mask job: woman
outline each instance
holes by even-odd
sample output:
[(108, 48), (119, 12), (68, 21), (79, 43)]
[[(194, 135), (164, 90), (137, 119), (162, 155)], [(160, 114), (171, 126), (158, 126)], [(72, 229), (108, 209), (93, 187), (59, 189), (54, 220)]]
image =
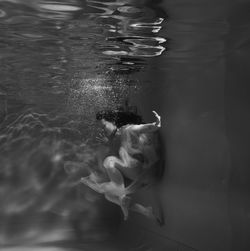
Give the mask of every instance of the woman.
[[(87, 177), (82, 178), (81, 181), (97, 192), (103, 193), (108, 200), (120, 206), (123, 212), (125, 221), (128, 216), (128, 209), (136, 211), (149, 217), (153, 217), (151, 208), (146, 208), (138, 204), (130, 205), (130, 199), (127, 195), (132, 193), (149, 181), (152, 169), (159, 158), (156, 151), (155, 133), (161, 126), (161, 118), (154, 110), (153, 112), (156, 118), (156, 122), (144, 124), (138, 115), (126, 113), (112, 112), (102, 112), (97, 114), (97, 119), (100, 120), (105, 129), (110, 142), (118, 141), (118, 152), (117, 156), (109, 156), (104, 159), (103, 165), (110, 181), (100, 183), (94, 173)], [(125, 180), (130, 183), (127, 187), (125, 184)]]

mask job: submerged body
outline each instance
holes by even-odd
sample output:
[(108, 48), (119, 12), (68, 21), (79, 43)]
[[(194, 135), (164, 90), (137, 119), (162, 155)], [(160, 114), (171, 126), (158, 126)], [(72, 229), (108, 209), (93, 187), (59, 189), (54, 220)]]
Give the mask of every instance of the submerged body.
[(157, 168), (162, 168), (161, 166), (157, 166), (161, 157), (158, 151), (159, 149), (158, 130), (161, 126), (160, 116), (154, 111), (157, 121), (153, 123), (143, 124), (131, 124), (125, 125), (117, 129), (113, 123), (106, 121), (102, 121), (109, 135), (111, 143), (117, 139), (120, 143), (117, 156), (112, 155), (107, 157), (103, 160), (103, 166), (110, 181), (105, 182), (101, 182), (93, 173), (89, 176), (81, 179), (82, 182), (97, 192), (103, 193), (108, 200), (120, 206), (124, 214), (124, 218), (127, 219), (128, 215), (128, 209), (132, 209), (149, 217), (153, 217), (152, 212), (152, 208), (146, 208), (138, 204), (131, 205), (130, 199), (127, 195), (135, 192), (140, 188), (151, 183), (154, 178)]

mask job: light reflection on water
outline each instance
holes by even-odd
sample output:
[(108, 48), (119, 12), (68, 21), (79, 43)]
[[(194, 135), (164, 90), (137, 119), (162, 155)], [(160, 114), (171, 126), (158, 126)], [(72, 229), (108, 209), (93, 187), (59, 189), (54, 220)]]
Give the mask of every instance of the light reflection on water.
[(21, 245), (67, 240), (102, 240), (110, 236), (119, 225), (120, 217), (119, 210), (105, 201), (101, 196), (78, 184), (80, 177), (87, 174), (87, 167), (96, 165), (97, 135), (100, 131), (95, 122), (95, 113), (101, 109), (114, 107), (123, 104), (130, 92), (138, 90), (138, 84), (129, 74), (142, 70), (147, 63), (147, 58), (160, 56), (165, 49), (165, 39), (159, 35), (166, 17), (159, 7), (134, 1), (88, 1), (66, 0), (62, 1), (28, 0), (1, 0), (0, 5), (0, 73), (1, 77), (0, 88), (0, 181), (0, 243), (6, 245), (6, 250), (16, 249), (7, 245)]
[(35, 244), (69, 240), (94, 241), (100, 241), (110, 236), (119, 223), (119, 209), (109, 205), (101, 196), (79, 184), (79, 177), (86, 176), (89, 168), (97, 166), (96, 145), (94, 134), (91, 141), (91, 133), (90, 129), (88, 142), (86, 138), (87, 128), (82, 129), (83, 123), (75, 118), (56, 114), (49, 114), (27, 111), (20, 115), (15, 114), (7, 115), (0, 129), (1, 136), (0, 141), (0, 162), (1, 168), (0, 177), (1, 181), (0, 192), (0, 217), (1, 221), (0, 228), (0, 244), (5, 245), (20, 245)]
[(147, 57), (152, 57), (161, 55), (165, 48), (162, 44), (166, 42), (165, 38), (157, 37), (157, 33), (161, 30), (164, 18), (159, 16), (149, 8), (145, 6), (132, 6), (133, 2), (129, 1), (121, 2), (109, 2), (87, 1), (92, 4), (88, 6), (102, 11), (99, 13), (95, 13), (99, 20), (108, 27), (107, 40), (110, 41), (119, 41), (113, 49), (114, 50), (103, 50), (104, 55), (116, 56)]

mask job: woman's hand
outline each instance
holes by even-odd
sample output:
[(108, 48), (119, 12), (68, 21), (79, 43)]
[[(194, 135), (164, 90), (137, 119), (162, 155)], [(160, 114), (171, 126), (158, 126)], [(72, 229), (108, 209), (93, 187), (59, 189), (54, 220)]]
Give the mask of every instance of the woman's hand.
[(161, 125), (161, 116), (159, 115), (158, 114), (156, 111), (152, 111), (156, 118), (155, 126), (159, 127), (160, 129)]
[(95, 138), (97, 139), (99, 143), (106, 144), (111, 143), (116, 136), (116, 134), (117, 130), (114, 130), (114, 131), (108, 134), (104, 131), (103, 133), (99, 133), (99, 135)]
[(109, 142), (109, 138), (106, 134), (105, 132), (102, 132), (98, 134), (96, 138), (97, 141), (102, 144), (105, 144)]

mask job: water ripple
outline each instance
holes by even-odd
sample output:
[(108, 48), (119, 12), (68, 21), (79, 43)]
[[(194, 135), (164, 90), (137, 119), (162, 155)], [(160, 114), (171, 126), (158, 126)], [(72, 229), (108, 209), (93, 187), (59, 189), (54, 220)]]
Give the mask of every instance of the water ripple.
[(69, 5), (57, 3), (58, 4), (52, 3), (45, 3), (47, 4), (43, 3), (45, 4), (39, 4), (39, 7), (42, 9), (50, 11), (56, 11), (60, 12), (61, 11), (65, 12), (66, 10), (66, 12), (77, 11), (81, 9), (80, 7), (76, 6)]
[(96, 17), (103, 29), (104, 34), (106, 34), (106, 42), (102, 43), (98, 47), (104, 55), (111, 56), (120, 59), (126, 56), (126, 60), (121, 63), (124, 65), (128, 65), (131, 71), (131, 65), (135, 65), (133, 58), (147, 58), (159, 56), (166, 50), (166, 39), (158, 35), (160, 32), (165, 19), (163, 17), (159, 16), (153, 11), (145, 6), (141, 6), (140, 3), (133, 3), (130, 1), (111, 1), (107, 2), (93, 1), (87, 0), (88, 6), (96, 9), (100, 11), (99, 13), (95, 13)]
[(131, 14), (138, 13), (142, 12), (142, 10), (138, 8), (131, 6), (121, 6), (123, 7), (118, 7), (117, 10), (122, 13), (127, 13)]
[(88, 3), (99, 4), (107, 6), (123, 6), (125, 4), (130, 2), (130, 0), (128, 0), (114, 1), (116, 2), (112, 1), (108, 2), (104, 1), (97, 1), (87, 0)]
[[(9, 24), (16, 20), (18, 15), (18, 19), (26, 18), (27, 14), (31, 16), (35, 16), (39, 18), (66, 20), (72, 18), (75, 12), (79, 11), (83, 8), (78, 5), (77, 1), (73, 0), (69, 2), (67, 1), (48, 1), (44, 0), (38, 1), (32, 1), (12, 0), (5, 0), (5, 6), (7, 13), (0, 9), (0, 18), (6, 16), (8, 13), (10, 16), (7, 20)], [(34, 13), (28, 12), (28, 10), (33, 10)]]
[(160, 56), (165, 49), (165, 47), (159, 44), (166, 42), (166, 39), (159, 37), (145, 37), (135, 36), (131, 36), (129, 37), (111, 37), (107, 38), (107, 40), (112, 41), (117, 41), (122, 42), (129, 45), (127, 51), (116, 50), (107, 50), (103, 52), (104, 54), (114, 56), (114, 55), (118, 55), (123, 56), (123, 55), (130, 56), (149, 57)]
[(137, 29), (150, 29), (152, 33), (157, 33), (161, 30), (162, 26), (160, 24), (165, 20), (162, 18), (157, 19), (156, 21), (152, 22), (139, 22), (130, 24), (130, 27)]

